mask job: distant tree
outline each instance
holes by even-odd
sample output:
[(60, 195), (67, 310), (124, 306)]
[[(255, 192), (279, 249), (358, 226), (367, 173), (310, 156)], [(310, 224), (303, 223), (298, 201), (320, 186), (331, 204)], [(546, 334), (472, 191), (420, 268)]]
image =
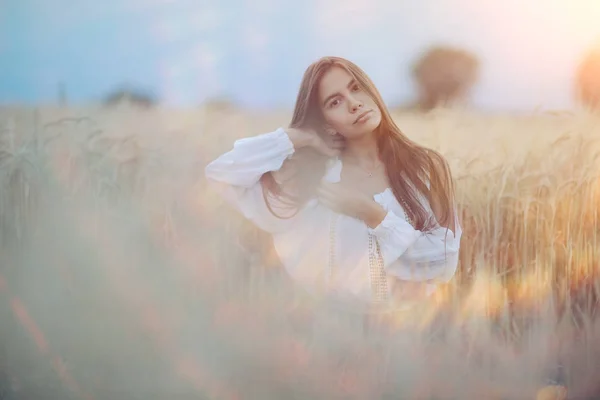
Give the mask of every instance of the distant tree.
[(141, 107), (142, 108), (150, 108), (156, 105), (158, 101), (153, 95), (148, 92), (138, 89), (126, 87), (121, 87), (111, 92), (105, 97), (103, 102), (105, 106), (111, 107), (121, 104), (127, 104)]
[(226, 112), (234, 110), (236, 108), (233, 100), (228, 97), (223, 95), (224, 96), (217, 96), (209, 98), (204, 102), (204, 107), (211, 111), (215, 111)]
[(478, 58), (474, 54), (462, 49), (444, 46), (435, 46), (424, 52), (414, 65), (412, 71), (412, 75), (419, 88), (418, 98), (416, 106), (420, 109), (427, 110), (465, 99), (475, 83), (478, 77), (480, 67)]
[(590, 51), (583, 60), (578, 69), (576, 75), (576, 84), (577, 100), (589, 108), (600, 110), (600, 46)]
[(68, 105), (67, 90), (66, 85), (64, 82), (60, 81), (58, 84), (58, 89), (57, 87), (58, 95), (58, 101), (60, 106), (63, 107)]

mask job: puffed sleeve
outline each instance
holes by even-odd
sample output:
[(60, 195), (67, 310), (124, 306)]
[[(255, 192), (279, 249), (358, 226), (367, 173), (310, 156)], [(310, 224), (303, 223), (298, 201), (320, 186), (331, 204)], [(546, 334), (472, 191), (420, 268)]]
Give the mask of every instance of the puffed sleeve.
[[(205, 175), (212, 188), (216, 190), (225, 200), (260, 228), (270, 233), (280, 232), (292, 228), (295, 218), (283, 219), (272, 214), (266, 205), (260, 180), (263, 174), (281, 169), (285, 161), (293, 155), (295, 151), (294, 146), (284, 128), (278, 128), (277, 130), (251, 137), (240, 139), (234, 142), (233, 149), (221, 155), (205, 167)], [(287, 210), (281, 213), (287, 215)]]
[(429, 232), (425, 233), (415, 229), (404, 218), (397, 215), (392, 211), (388, 211), (386, 216), (378, 226), (369, 230), (377, 239), (384, 262), (384, 266), (389, 274), (402, 280), (415, 281), (425, 281), (446, 282), (454, 276), (458, 263), (458, 256), (462, 231), (461, 227), (457, 218), (455, 220), (455, 232), (447, 228), (439, 227)]

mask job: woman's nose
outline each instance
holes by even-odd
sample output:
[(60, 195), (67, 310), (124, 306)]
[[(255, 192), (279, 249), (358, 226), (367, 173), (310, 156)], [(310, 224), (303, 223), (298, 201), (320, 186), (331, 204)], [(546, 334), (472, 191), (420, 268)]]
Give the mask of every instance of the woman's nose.
[(355, 112), (361, 108), (363, 107), (362, 102), (361, 102), (357, 100), (353, 100), (351, 103), (351, 107), (353, 112)]

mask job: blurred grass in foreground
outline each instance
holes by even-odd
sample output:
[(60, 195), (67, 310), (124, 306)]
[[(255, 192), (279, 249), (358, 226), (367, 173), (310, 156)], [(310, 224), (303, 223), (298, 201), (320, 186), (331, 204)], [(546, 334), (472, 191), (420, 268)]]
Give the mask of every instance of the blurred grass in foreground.
[[(395, 118), (407, 135), (446, 154), (455, 175), (464, 231), (460, 269), (454, 281), (436, 294), (433, 304), (420, 306), (413, 314), (398, 314), (388, 321), (395, 331), (382, 343), (362, 338), (357, 317), (336, 318), (324, 304), (305, 297), (285, 278), (269, 250), (269, 240), (205, 189), (203, 165), (231, 147), (234, 139), (275, 129), (289, 120), (286, 113), (259, 114), (240, 111), (194, 110), (7, 109), (0, 110), (0, 385), (27, 398), (252, 398), (369, 398), (383, 391), (404, 399), (517, 399), (532, 398), (546, 366), (560, 356), (567, 374), (571, 399), (599, 394), (596, 369), (600, 366), (600, 326), (595, 314), (599, 291), (600, 117), (578, 112), (511, 116), (478, 115), (454, 110), (438, 110), (429, 114), (399, 113)], [(423, 329), (434, 317), (449, 321), (443, 341), (433, 341)], [(316, 327), (310, 327), (310, 312), (318, 314)]]

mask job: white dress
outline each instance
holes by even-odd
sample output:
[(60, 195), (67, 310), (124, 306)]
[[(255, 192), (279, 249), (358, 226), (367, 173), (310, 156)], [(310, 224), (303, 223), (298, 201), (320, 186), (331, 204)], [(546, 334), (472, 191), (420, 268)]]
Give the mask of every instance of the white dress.
[[(380, 249), (380, 259), (388, 279), (395, 283), (388, 286), (388, 291), (402, 289), (402, 281), (421, 282), (429, 295), (434, 290), (437, 283), (450, 281), (456, 271), (462, 231), (458, 219), (454, 222), (456, 232), (440, 227), (426, 234), (413, 228), (406, 220), (406, 213), (389, 188), (373, 197), (388, 212), (379, 226), (372, 229), (362, 221), (345, 215), (337, 215), (313, 198), (292, 219), (281, 219), (271, 214), (265, 204), (259, 179), (265, 172), (278, 171), (295, 150), (293, 144), (282, 127), (272, 132), (238, 140), (234, 144), (233, 149), (208, 164), (205, 169), (206, 177), (228, 202), (261, 229), (271, 234), (279, 257), (289, 275), (310, 292), (321, 293), (323, 277), (328, 276), (327, 292), (341, 298), (368, 305), (373, 299), (369, 261), (369, 233), (375, 239)], [(342, 168), (341, 160), (330, 160), (323, 179), (332, 182), (339, 182)], [(335, 258), (334, 270), (327, 276), (331, 250)], [(338, 217), (334, 232), (330, 232), (331, 216)], [(425, 200), (425, 207), (432, 212)]]

